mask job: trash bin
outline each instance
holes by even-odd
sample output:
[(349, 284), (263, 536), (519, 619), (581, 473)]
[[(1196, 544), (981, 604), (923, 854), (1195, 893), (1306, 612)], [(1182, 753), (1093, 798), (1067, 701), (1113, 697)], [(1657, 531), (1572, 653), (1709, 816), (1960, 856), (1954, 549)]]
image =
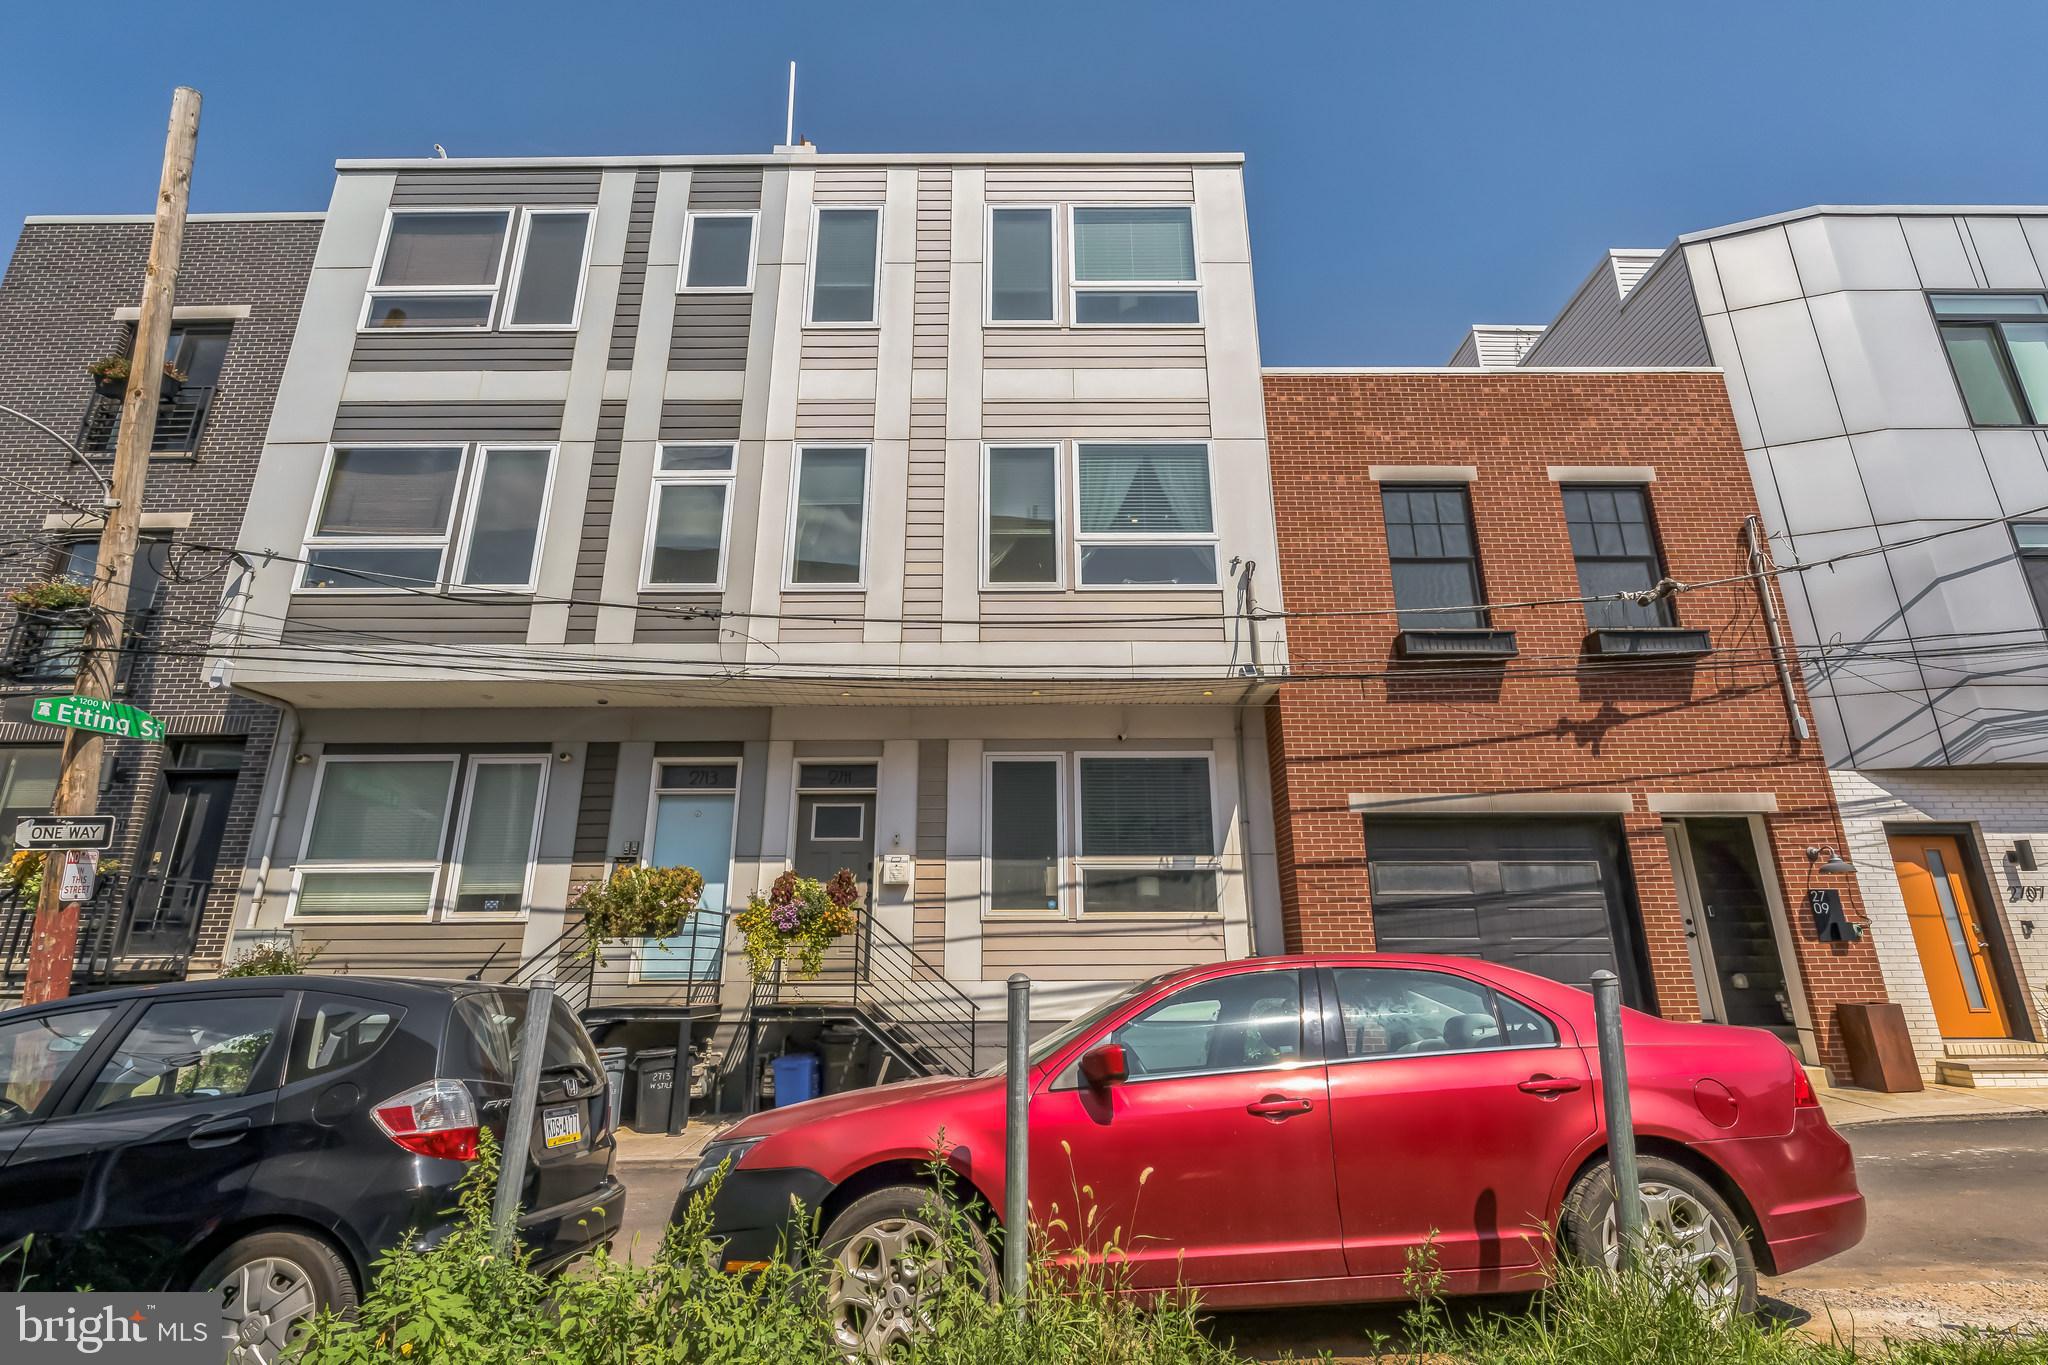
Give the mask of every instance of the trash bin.
[(774, 1087), (774, 1103), (778, 1108), (815, 1098), (818, 1094), (820, 1063), (817, 1055), (810, 1053), (790, 1053), (775, 1059), (773, 1065)]
[(608, 1083), (610, 1106), (610, 1122), (613, 1129), (623, 1125), (628, 1049), (621, 1047), (600, 1047), (596, 1051)]
[(1895, 1093), (1918, 1092), (1925, 1087), (1900, 1005), (1887, 1002), (1843, 1002), (1836, 1006), (1836, 1020), (1841, 1033), (1853, 1083), (1866, 1089)]
[(852, 1077), (860, 1036), (857, 1030), (850, 1028), (826, 1028), (819, 1033), (817, 1044), (821, 1061), (824, 1094), (841, 1094), (853, 1088)]
[(638, 1132), (667, 1133), (676, 1073), (676, 1049), (666, 1048), (641, 1050), (632, 1057), (635, 1093), (633, 1127)]

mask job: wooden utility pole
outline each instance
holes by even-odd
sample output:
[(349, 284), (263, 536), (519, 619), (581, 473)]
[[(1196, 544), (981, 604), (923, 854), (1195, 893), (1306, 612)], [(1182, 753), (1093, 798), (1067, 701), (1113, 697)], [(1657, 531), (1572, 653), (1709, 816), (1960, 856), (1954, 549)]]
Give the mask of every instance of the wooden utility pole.
[[(113, 467), (107, 518), (100, 541), (76, 696), (109, 700), (112, 696), (141, 525), (144, 485), (159, 405), (163, 363), (172, 321), (174, 291), (186, 222), (201, 103), (198, 91), (180, 86), (174, 93), (149, 255)], [(47, 853), (24, 990), (24, 1003), (35, 1004), (68, 996), (77, 952), (79, 904), (60, 900), (62, 853)], [(70, 729), (64, 743), (52, 815), (81, 816), (95, 813), (105, 740), (90, 731)]]

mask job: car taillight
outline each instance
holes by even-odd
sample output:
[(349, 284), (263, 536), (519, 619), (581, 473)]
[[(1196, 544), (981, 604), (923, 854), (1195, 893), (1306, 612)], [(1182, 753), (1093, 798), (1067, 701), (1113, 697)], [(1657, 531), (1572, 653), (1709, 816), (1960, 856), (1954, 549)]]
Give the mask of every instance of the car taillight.
[(437, 1079), (384, 1100), (372, 1108), (372, 1119), (389, 1138), (406, 1150), (432, 1157), (468, 1161), (478, 1156), (479, 1123), (476, 1105), (466, 1086), (457, 1080)]
[(1793, 1083), (1795, 1108), (1806, 1108), (1819, 1107), (1819, 1102), (1810, 1078), (1796, 1057), (1793, 1057)]

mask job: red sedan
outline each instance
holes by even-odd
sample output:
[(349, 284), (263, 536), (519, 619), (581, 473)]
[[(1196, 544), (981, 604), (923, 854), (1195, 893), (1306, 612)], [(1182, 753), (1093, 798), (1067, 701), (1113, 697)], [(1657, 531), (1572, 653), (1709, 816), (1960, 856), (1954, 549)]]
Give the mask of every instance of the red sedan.
[[(1538, 1287), (1555, 1241), (1588, 1258), (1613, 1257), (1614, 1231), (1592, 1000), (1585, 992), (1528, 974), (1459, 958), (1351, 955), (1254, 959), (1172, 973), (1142, 984), (1038, 1041), (1030, 1051), (1031, 1207), (1054, 1255), (1106, 1248), (1125, 1256), (1136, 1289), (1192, 1286), (1209, 1306), (1251, 1307), (1401, 1298), (1411, 1251), (1431, 1241), (1449, 1294)], [(1702, 1294), (1748, 1309), (1759, 1271), (1782, 1274), (1855, 1245), (1866, 1222), (1848, 1145), (1829, 1127), (1806, 1078), (1782, 1042), (1762, 1031), (1665, 1021), (1629, 1010), (1624, 1023), (1643, 1198), (1650, 1223), (1698, 1269)], [(783, 1235), (792, 1197), (822, 1216), (825, 1251), (837, 1259), (835, 1310), (846, 1345), (875, 1347), (910, 1329), (932, 1235), (922, 1221), (928, 1162), (941, 1133), (961, 1186), (998, 1211), (1004, 1195), (1004, 1081), (999, 1069), (971, 1078), (932, 1078), (828, 1097), (749, 1118), (709, 1147), (683, 1201), (727, 1158), (733, 1165), (713, 1211), (729, 1269), (768, 1259)]]

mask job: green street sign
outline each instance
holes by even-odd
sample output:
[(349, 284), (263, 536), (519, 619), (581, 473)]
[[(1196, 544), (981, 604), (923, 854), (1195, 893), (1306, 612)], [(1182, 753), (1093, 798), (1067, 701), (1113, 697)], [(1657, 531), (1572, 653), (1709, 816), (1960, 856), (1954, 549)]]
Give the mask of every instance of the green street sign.
[(32, 716), (35, 721), (117, 737), (156, 742), (163, 740), (165, 729), (161, 721), (135, 706), (79, 696), (37, 698), (33, 703)]

